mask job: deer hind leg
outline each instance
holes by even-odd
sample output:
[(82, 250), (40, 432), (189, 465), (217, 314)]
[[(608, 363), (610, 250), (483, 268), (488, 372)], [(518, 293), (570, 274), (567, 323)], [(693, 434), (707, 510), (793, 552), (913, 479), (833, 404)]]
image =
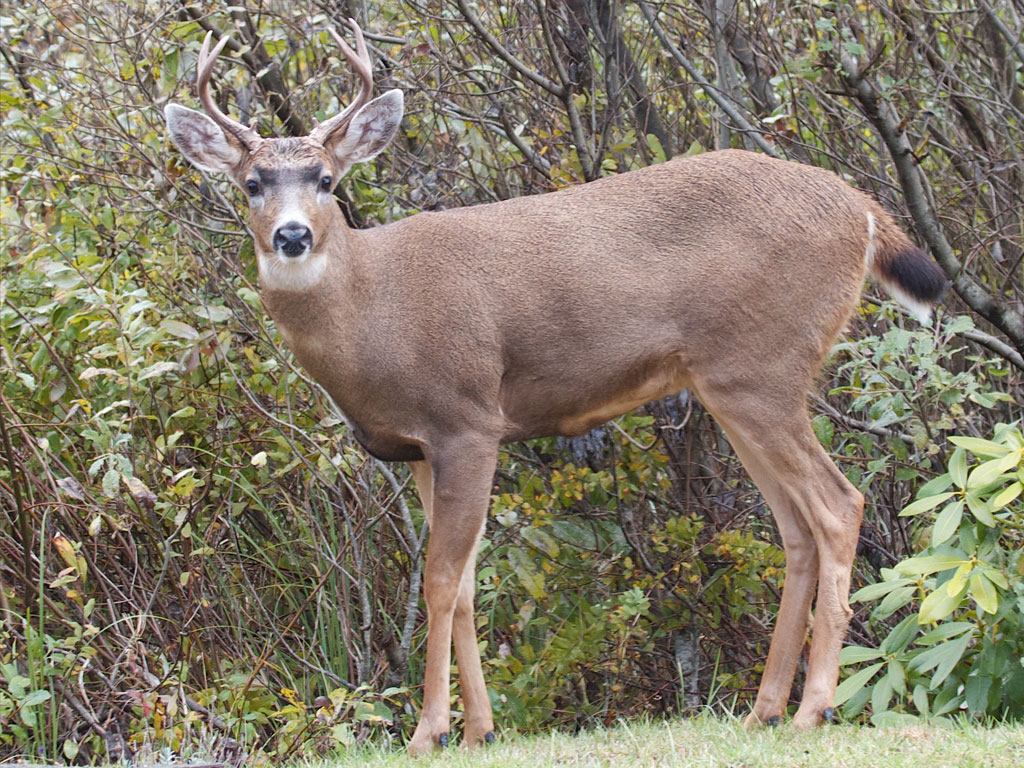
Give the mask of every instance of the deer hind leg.
[(839, 655), (851, 613), (848, 600), (851, 575), (862, 515), (863, 497), (842, 475), (814, 437), (802, 398), (781, 408), (777, 401), (754, 393), (737, 394), (736, 390), (720, 394), (710, 389), (699, 394), (728, 437), (774, 513), (786, 552), (787, 573), (781, 605), (757, 699), (746, 724), (761, 722), (774, 723), (783, 715), (805, 637), (810, 604), (817, 584), (817, 594), (809, 665), (802, 700), (794, 721), (799, 728), (817, 725), (830, 713), (839, 672)]
[[(490, 729), (491, 712), (484, 685), (472, 614), (472, 584), (475, 571), (473, 559), (486, 516), (492, 479), (497, 457), (497, 442), (482, 438), (465, 438), (451, 442), (431, 456), (430, 463), (418, 462), (411, 465), (421, 496), (431, 500), (424, 503), (430, 529), (424, 584), (428, 618), (427, 652), (422, 709), (419, 722), (408, 748), (413, 754), (424, 754), (439, 746), (446, 746), (449, 738), (451, 649), (454, 636), (466, 706), (467, 738), (482, 739)], [(463, 584), (468, 579), (471, 587), (465, 598)], [(478, 734), (475, 730), (485, 725), (488, 731)]]

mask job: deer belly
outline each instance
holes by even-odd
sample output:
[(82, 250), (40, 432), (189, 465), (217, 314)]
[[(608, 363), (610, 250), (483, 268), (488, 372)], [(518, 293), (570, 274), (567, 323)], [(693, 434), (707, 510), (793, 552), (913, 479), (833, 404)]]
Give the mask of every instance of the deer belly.
[(391, 435), (379, 430), (373, 431), (365, 428), (353, 420), (347, 417), (352, 434), (364, 449), (372, 456), (383, 461), (419, 461), (424, 459), (424, 454), (419, 446), (409, 442), (396, 435)]

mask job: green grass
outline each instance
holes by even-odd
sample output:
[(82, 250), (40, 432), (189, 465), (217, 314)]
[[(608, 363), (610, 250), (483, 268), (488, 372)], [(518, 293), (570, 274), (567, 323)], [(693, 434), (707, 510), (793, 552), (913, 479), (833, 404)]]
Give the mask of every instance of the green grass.
[(398, 750), (360, 749), (334, 759), (293, 763), (290, 768), (392, 768), (411, 766), (418, 768), (562, 768), (627, 768), (684, 766), (688, 768), (946, 768), (1022, 768), (1024, 764), (1024, 725), (984, 727), (962, 722), (940, 725), (922, 725), (891, 729), (843, 725), (829, 726), (810, 732), (799, 732), (789, 726), (745, 732), (738, 719), (708, 717), (669, 722), (623, 723), (613, 728), (574, 735), (552, 733), (529, 736), (505, 736), (494, 745), (470, 751), (455, 747), (417, 761)]

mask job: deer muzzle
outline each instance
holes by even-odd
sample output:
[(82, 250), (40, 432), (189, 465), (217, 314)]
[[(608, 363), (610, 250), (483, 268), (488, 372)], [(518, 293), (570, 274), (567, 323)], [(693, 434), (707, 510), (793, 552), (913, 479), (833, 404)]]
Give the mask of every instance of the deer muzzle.
[(274, 249), (285, 255), (291, 257), (301, 256), (311, 248), (313, 236), (308, 226), (295, 222), (290, 222), (276, 229), (273, 235), (272, 242)]

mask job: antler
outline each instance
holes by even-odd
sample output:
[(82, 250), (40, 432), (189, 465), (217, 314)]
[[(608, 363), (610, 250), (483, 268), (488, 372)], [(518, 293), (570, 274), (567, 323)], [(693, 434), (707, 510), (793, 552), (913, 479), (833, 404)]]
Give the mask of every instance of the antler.
[(217, 106), (211, 96), (209, 87), (213, 67), (219, 54), (229, 39), (229, 35), (223, 36), (211, 52), (209, 47), (214, 33), (210, 31), (205, 38), (198, 59), (198, 72), (197, 83), (200, 102), (207, 113), (219, 126), (239, 140), (250, 152), (256, 149), (263, 140), (253, 128), (245, 126), (224, 114)]
[(309, 136), (323, 144), (329, 136), (348, 124), (357, 111), (369, 101), (372, 94), (373, 84), (372, 61), (368, 53), (362, 31), (356, 22), (350, 18), (349, 23), (355, 32), (356, 42), (356, 52), (352, 50), (339, 33), (332, 27), (328, 28), (329, 33), (333, 36), (349, 64), (356, 72), (362, 81), (360, 91), (354, 100), (340, 113), (317, 126)]

